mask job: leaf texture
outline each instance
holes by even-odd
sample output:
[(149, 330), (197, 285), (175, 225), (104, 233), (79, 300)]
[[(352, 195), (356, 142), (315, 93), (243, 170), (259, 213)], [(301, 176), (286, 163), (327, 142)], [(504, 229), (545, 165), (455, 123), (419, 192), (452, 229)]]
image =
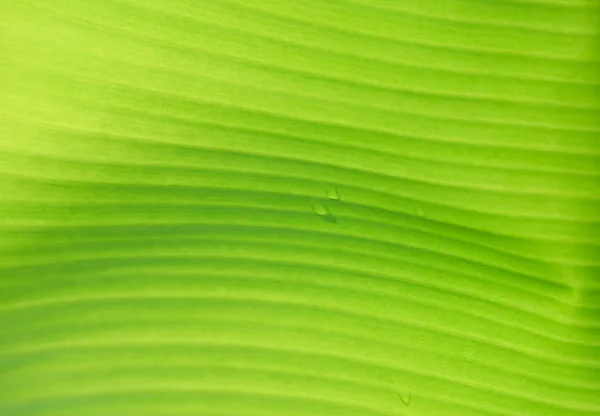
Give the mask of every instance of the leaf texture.
[(596, 0), (101, 0), (4, 0), (0, 6), (2, 30), (0, 107), (0, 414), (4, 416), (318, 416), (534, 416), (596, 416), (600, 414), (600, 3)]

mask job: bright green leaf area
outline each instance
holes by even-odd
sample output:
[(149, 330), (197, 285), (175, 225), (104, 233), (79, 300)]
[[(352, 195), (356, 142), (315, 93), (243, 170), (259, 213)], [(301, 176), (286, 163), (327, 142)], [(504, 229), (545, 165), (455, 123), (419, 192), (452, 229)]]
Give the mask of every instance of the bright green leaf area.
[(2, 0), (0, 8), (0, 416), (600, 416), (600, 0)]

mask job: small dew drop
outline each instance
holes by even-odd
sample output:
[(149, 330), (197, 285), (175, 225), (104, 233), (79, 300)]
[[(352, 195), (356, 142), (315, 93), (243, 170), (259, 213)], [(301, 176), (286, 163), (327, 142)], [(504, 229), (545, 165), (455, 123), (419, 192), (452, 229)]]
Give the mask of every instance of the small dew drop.
[(422, 205), (421, 204), (417, 204), (417, 209), (416, 207), (417, 215), (420, 217), (424, 217), (425, 215), (425, 213)]
[(312, 204), (313, 210), (317, 215), (323, 216), (327, 215), (331, 215), (331, 213), (326, 206), (320, 203), (314, 203)]
[(325, 220), (332, 223), (337, 223), (337, 221), (327, 206), (323, 204), (318, 202), (314, 202), (312, 205), (313, 212), (318, 215)]
[(331, 200), (338, 201), (340, 201), (340, 196), (338, 192), (337, 188), (333, 187), (327, 189), (327, 198)]
[(471, 362), (475, 360), (477, 351), (477, 348), (474, 341), (470, 340), (469, 340), (467, 345), (464, 350), (463, 356), (467, 361)]
[(405, 406), (409, 406), (411, 401), (412, 395), (413, 394), (409, 391), (402, 392), (398, 391), (397, 393), (400, 398), (402, 402)]

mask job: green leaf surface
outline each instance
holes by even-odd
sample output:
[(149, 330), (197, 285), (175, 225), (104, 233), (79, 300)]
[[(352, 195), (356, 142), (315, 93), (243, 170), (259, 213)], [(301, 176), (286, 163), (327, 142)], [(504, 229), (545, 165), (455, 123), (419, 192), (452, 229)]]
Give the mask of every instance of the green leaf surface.
[(590, 0), (2, 0), (0, 12), (0, 416), (599, 416), (600, 402), (600, 1)]

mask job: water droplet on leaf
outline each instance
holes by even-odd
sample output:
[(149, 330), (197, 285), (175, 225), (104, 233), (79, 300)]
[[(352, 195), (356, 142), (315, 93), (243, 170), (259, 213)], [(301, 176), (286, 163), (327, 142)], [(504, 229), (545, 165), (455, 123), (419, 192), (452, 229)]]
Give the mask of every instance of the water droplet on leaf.
[(327, 198), (331, 200), (339, 201), (340, 200), (340, 196), (338, 192), (337, 188), (333, 187), (327, 189)]
[(413, 394), (409, 391), (398, 391), (397, 393), (400, 398), (402, 402), (405, 406), (409, 406), (411, 401), (412, 395)]
[(314, 202), (312, 205), (313, 212), (318, 215), (325, 220), (332, 223), (337, 223), (337, 221), (327, 206), (323, 204), (318, 202)]
[(425, 215), (425, 213), (422, 205), (421, 204), (417, 204), (417, 209), (416, 207), (417, 215), (420, 217), (424, 217)]
[(475, 343), (473, 340), (469, 340), (464, 350), (463, 357), (468, 361), (474, 361), (476, 357), (477, 348)]

